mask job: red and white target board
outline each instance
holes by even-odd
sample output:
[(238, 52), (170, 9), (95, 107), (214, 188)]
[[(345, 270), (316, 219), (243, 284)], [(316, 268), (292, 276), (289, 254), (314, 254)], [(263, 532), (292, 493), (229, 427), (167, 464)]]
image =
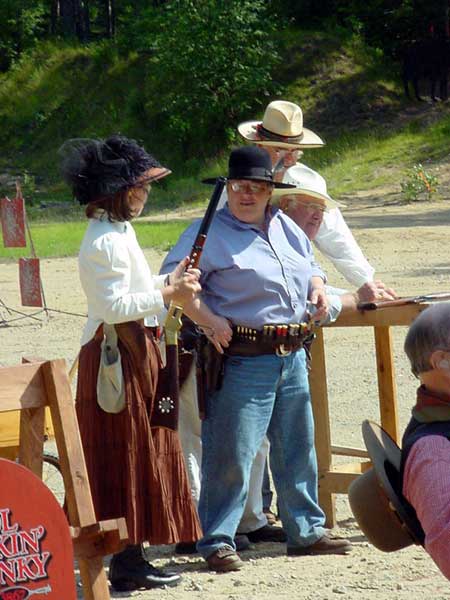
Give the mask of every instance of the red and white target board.
[(0, 458), (0, 600), (41, 600), (76, 600), (76, 589), (74, 576), (73, 547), (68, 523), (63, 510), (52, 493), (42, 481), (28, 469), (14, 462)]
[[(0, 200), (0, 217), (4, 248), (27, 248), (27, 238), (32, 257), (23, 257), (19, 259), (19, 274), (20, 296), (22, 306), (42, 308), (47, 312), (40, 270), (40, 261), (36, 254), (26, 214), (25, 203), (19, 182), (16, 186), (16, 197), (12, 199), (5, 197)], [(34, 317), (6, 306), (0, 298), (0, 303), (10, 314), (15, 313), (23, 316), (18, 318)], [(7, 323), (5, 319), (0, 318), (0, 322)]]
[(0, 200), (0, 217), (1, 221), (4, 246), (13, 248), (20, 247), (26, 247), (25, 214), (24, 200), (22, 195), (17, 194), (16, 198), (10, 199), (6, 196)]

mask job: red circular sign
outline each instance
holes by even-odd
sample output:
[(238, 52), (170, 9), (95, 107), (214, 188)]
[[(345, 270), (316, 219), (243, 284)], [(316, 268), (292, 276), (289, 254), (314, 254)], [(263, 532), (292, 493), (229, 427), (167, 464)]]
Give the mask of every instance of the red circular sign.
[(9, 460), (0, 459), (0, 600), (62, 600), (76, 600), (72, 542), (66, 516), (53, 494), (30, 470)]

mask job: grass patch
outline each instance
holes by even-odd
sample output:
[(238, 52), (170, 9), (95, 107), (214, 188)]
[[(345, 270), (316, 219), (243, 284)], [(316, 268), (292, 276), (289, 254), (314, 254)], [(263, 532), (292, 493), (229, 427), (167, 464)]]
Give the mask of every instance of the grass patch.
[(156, 248), (167, 251), (175, 245), (183, 231), (189, 226), (192, 220), (174, 220), (170, 221), (140, 222), (133, 224), (136, 234), (141, 247), (146, 248)]
[[(65, 222), (37, 223), (31, 226), (32, 237), (37, 256), (45, 258), (77, 256), (86, 227), (86, 221), (82, 222)], [(192, 221), (186, 220), (170, 221), (140, 222), (133, 223), (141, 248), (155, 248), (166, 251), (174, 245), (181, 234)], [(16, 259), (20, 257), (28, 257), (32, 254), (30, 248), (6, 248), (0, 247), (0, 259)]]
[[(7, 184), (0, 182), (0, 194), (12, 195), (14, 177), (27, 171), (31, 184), (25, 194), (30, 220), (34, 223), (68, 221), (75, 223), (83, 221), (82, 210), (71, 200), (70, 193), (57, 172), (57, 147), (69, 137), (102, 137), (116, 130), (143, 141), (163, 163), (173, 169), (173, 174), (153, 187), (146, 214), (157, 213), (186, 206), (205, 206), (212, 190), (199, 182), (203, 178), (226, 173), (229, 148), (243, 143), (235, 131), (236, 122), (230, 123), (230, 146), (206, 161), (201, 158), (205, 140), (198, 139), (198, 154), (179, 160), (181, 150), (170, 140), (158, 140), (159, 125), (149, 117), (154, 111), (155, 98), (164, 103), (152, 86), (153, 57), (133, 53), (122, 56), (110, 42), (93, 43), (87, 46), (44, 42), (28, 53), (8, 72), (0, 75), (0, 175), (11, 175)], [(337, 196), (371, 188), (402, 179), (404, 171), (419, 163), (429, 166), (430, 162), (448, 156), (449, 110), (447, 105), (422, 106), (406, 101), (401, 88), (398, 65), (383, 57), (380, 51), (367, 46), (359, 36), (338, 27), (320, 31), (289, 27), (280, 32), (283, 61), (274, 75), (279, 85), (279, 96), (302, 105), (305, 126), (317, 132), (328, 143), (324, 148), (305, 152), (304, 162), (325, 176), (332, 194)], [(247, 114), (248, 119), (262, 117), (263, 108), (259, 114)], [(73, 249), (61, 255), (75, 254)]]
[(428, 125), (421, 121), (413, 121), (402, 129), (388, 135), (384, 132), (361, 133), (357, 136), (353, 135), (347, 140), (344, 135), (323, 150), (306, 153), (305, 162), (310, 166), (319, 170), (329, 184), (330, 192), (335, 195), (352, 193), (357, 190), (368, 190), (395, 181), (400, 182), (399, 174), (418, 163), (429, 164), (449, 155), (448, 138), (450, 131), (450, 116), (447, 109), (436, 109), (439, 120)]

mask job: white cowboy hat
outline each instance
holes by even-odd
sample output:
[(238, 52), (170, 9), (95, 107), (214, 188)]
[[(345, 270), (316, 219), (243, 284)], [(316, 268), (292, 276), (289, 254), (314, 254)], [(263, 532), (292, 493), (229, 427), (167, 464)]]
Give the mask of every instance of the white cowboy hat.
[(346, 206), (334, 200), (328, 195), (326, 181), (321, 175), (305, 165), (295, 165), (288, 169), (283, 179), (283, 183), (288, 183), (296, 187), (288, 190), (274, 189), (272, 193), (272, 201), (286, 195), (304, 195), (309, 196), (311, 200), (316, 199), (321, 200), (327, 210), (339, 207)]
[(303, 127), (303, 116), (301, 108), (297, 105), (291, 102), (279, 100), (271, 102), (266, 109), (262, 121), (247, 121), (239, 124), (238, 129), (239, 133), (248, 141), (258, 143), (262, 145), (291, 148), (311, 148), (320, 147), (324, 145), (323, 141), (320, 137), (310, 130)]

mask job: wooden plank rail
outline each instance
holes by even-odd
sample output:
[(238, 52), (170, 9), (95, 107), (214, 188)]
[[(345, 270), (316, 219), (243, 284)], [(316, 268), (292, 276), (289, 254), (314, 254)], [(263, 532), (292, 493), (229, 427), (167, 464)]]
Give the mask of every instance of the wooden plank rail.
[[(338, 493), (346, 493), (351, 482), (370, 467), (370, 462), (366, 461), (333, 466), (333, 455), (367, 458), (367, 451), (358, 449), (332, 446), (331, 439), (324, 332), (324, 328), (317, 328), (316, 339), (312, 346), (312, 362), (310, 374), (310, 385), (315, 424), (315, 440), (318, 464), (319, 484), (319, 502), (326, 515), (326, 525), (333, 528), (336, 524), (335, 501), (334, 495)], [(336, 322), (328, 326), (333, 328), (346, 327), (370, 327), (374, 329), (375, 348), (377, 369), (380, 416), (381, 426), (399, 443), (399, 430), (394, 360), (393, 359), (391, 326), (408, 326), (418, 314), (428, 307), (428, 302), (366, 311), (353, 311), (340, 316)], [(365, 416), (361, 415), (361, 421)]]
[(357, 457), (362, 458), (368, 458), (369, 456), (367, 450), (359, 449), (360, 448), (347, 447), (337, 446), (331, 445), (331, 451), (332, 455), (347, 456)]

